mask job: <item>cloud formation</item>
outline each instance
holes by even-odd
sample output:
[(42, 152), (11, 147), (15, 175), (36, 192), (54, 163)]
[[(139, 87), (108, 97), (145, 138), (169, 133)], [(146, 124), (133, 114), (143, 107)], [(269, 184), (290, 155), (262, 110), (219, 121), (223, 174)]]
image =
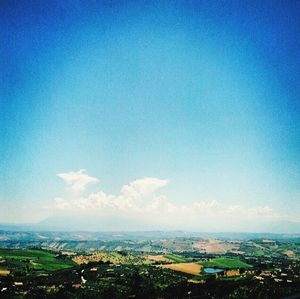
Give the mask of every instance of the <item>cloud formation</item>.
[(76, 172), (60, 173), (56, 175), (61, 178), (64, 182), (68, 184), (74, 192), (81, 192), (85, 190), (87, 185), (97, 183), (99, 179), (90, 176), (86, 174), (86, 169), (82, 169)]
[(127, 197), (138, 198), (145, 197), (152, 194), (154, 192), (158, 189), (163, 187), (167, 185), (168, 184), (168, 180), (163, 180), (156, 178), (147, 177), (145, 178), (139, 179), (132, 182), (127, 185), (124, 185), (121, 190), (121, 194), (122, 194)]
[[(97, 192), (93, 192), (85, 196), (68, 200), (59, 197), (55, 199), (55, 207), (62, 210), (70, 209), (68, 210), (106, 210), (133, 211), (131, 210), (140, 211), (147, 207), (151, 207), (152, 201), (147, 202), (143, 201), (150, 196), (153, 201), (153, 196), (157, 190), (167, 185), (169, 181), (156, 178), (147, 177), (145, 178), (139, 179), (123, 186), (118, 195), (109, 195), (102, 191)], [(156, 200), (161, 197), (157, 197)]]
[[(229, 223), (233, 225), (247, 221), (252, 222), (256, 222), (268, 220), (279, 220), (281, 216), (268, 206), (260, 206), (248, 207), (241, 205), (227, 205), (215, 200), (201, 200), (193, 202), (180, 203), (174, 202), (157, 191), (169, 184), (168, 180), (151, 177), (146, 177), (131, 182), (121, 187), (119, 194), (108, 194), (103, 191), (91, 192), (83, 196), (77, 196), (67, 199), (60, 197), (55, 199), (53, 209), (65, 212), (70, 212), (76, 214), (80, 214), (84, 213), (95, 215), (100, 219), (104, 217), (111, 217), (118, 220), (121, 217), (139, 222), (140, 221), (145, 221), (151, 225), (159, 224), (160, 227), (185, 228), (197, 229), (200, 225), (209, 224), (211, 228), (216, 223)], [(69, 185), (76, 191), (83, 191), (87, 185), (98, 181), (97, 179), (87, 175), (83, 169), (77, 172), (71, 172), (58, 175)]]

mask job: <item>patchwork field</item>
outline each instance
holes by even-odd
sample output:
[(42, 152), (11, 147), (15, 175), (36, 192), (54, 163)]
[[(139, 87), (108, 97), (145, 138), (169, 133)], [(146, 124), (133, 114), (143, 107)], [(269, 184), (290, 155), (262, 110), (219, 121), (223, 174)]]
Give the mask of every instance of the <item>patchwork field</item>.
[(161, 265), (158, 267), (170, 269), (172, 270), (190, 274), (195, 275), (199, 274), (202, 270), (203, 266), (201, 264), (195, 263), (175, 263), (173, 264)]
[[(287, 242), (258, 240), (242, 241), (220, 240), (219, 244), (231, 244), (245, 252), (244, 255), (235, 255), (231, 252), (224, 255), (220, 254), (206, 254), (197, 250), (189, 251), (171, 251), (148, 242), (154, 249), (150, 251), (137, 250), (133, 251), (126, 249), (127, 243), (113, 247), (119, 249), (110, 251), (102, 248), (98, 250), (72, 250), (78, 246), (70, 240), (71, 247), (60, 251), (25, 249), (0, 249), (0, 298), (131, 298), (246, 298), (250, 296), (254, 298), (288, 298), (292, 295), (299, 292), (300, 280), (300, 262), (298, 258), (300, 239), (296, 242)], [(203, 241), (203, 239), (192, 238), (187, 241), (188, 245)], [(172, 246), (176, 246), (176, 240), (168, 240)], [(179, 243), (181, 249), (185, 239), (180, 238)], [(253, 255), (254, 250), (259, 251), (259, 255)], [(134, 240), (129, 242), (134, 245)], [(141, 241), (136, 241), (139, 246)], [(33, 248), (32, 242), (29, 248)]]
[(208, 240), (204, 240), (197, 242), (196, 241), (193, 245), (193, 247), (199, 250), (199, 252), (201, 252), (211, 254), (223, 254), (229, 251), (235, 251), (239, 249), (237, 246), (231, 243), (226, 243), (222, 241), (218, 240), (210, 239)]
[(58, 259), (55, 254), (50, 252), (46, 251), (31, 249), (0, 249), (0, 258), (7, 260), (8, 264), (17, 266), (18, 264), (23, 266), (27, 265), (29, 269), (38, 270), (53, 271), (62, 269), (66, 269), (74, 266), (76, 264), (70, 260), (66, 259)]
[(151, 263), (151, 262), (143, 257), (137, 255), (127, 254), (122, 254), (118, 252), (94, 252), (94, 253), (87, 255), (79, 255), (74, 257), (73, 260), (76, 264), (86, 264), (90, 262), (99, 262), (101, 261), (106, 263), (110, 263), (115, 265), (120, 264), (144, 264)]
[(290, 257), (290, 258), (295, 256), (295, 252), (291, 250), (286, 250), (282, 252), (289, 257)]
[(147, 259), (154, 262), (170, 262), (173, 260), (171, 260), (165, 256), (163, 255), (150, 255), (146, 257), (148, 258)]
[(237, 258), (215, 258), (203, 263), (203, 266), (206, 267), (218, 268), (225, 269), (235, 269), (242, 268), (247, 269), (253, 267)]
[(184, 257), (179, 256), (177, 255), (171, 254), (167, 254), (163, 256), (168, 259), (177, 263), (182, 263), (189, 262), (190, 260)]
[(0, 269), (0, 276), (8, 276), (10, 273), (10, 271), (6, 269)]

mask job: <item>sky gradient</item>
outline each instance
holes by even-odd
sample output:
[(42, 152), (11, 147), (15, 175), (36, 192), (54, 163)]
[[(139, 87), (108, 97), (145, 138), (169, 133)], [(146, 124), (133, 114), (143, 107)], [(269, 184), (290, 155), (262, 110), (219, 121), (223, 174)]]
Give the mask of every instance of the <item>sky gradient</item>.
[[(214, 230), (263, 230), (265, 222), (300, 221), (300, 1), (62, 1), (7, 1), (0, 4), (1, 68), (0, 105), (0, 218), (1, 223), (35, 222), (60, 215), (79, 216), (92, 214), (99, 228), (111, 229), (118, 218), (133, 225), (127, 228)], [(165, 223), (163, 215), (175, 215), (185, 210), (178, 221)], [(249, 227), (246, 220), (240, 227), (235, 226), (246, 217), (257, 222), (257, 227)], [(154, 221), (143, 224), (137, 214), (147, 215)], [(236, 223), (227, 224), (235, 212)], [(209, 220), (204, 215), (214, 216), (218, 220)]]

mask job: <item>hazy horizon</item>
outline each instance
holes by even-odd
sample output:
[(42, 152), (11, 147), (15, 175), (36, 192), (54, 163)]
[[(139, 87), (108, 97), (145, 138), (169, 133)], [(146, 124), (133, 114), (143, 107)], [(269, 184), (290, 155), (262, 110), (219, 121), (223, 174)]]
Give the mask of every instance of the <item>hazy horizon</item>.
[(212, 1), (159, 1), (155, 2), (119, 1), (110, 2), (102, 1), (52, 1), (48, 3), (35, 1), (9, 1), (0, 5), (1, 66), (0, 110), (0, 223), (40, 223), (110, 230), (116, 229), (213, 231), (260, 232), (300, 232), (300, 103), (299, 98), (300, 60), (299, 1), (267, 1), (234, 2)]

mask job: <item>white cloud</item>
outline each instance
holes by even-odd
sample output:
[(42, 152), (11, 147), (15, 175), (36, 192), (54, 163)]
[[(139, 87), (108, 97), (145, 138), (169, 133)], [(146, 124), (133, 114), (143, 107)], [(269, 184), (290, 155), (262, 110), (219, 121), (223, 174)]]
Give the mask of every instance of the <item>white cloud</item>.
[[(75, 214), (87, 213), (99, 217), (111, 217), (116, 220), (120, 217), (125, 217), (134, 221), (141, 222), (145, 221), (153, 226), (158, 225), (162, 227), (169, 227), (181, 229), (187, 228), (192, 229), (200, 229), (204, 227), (212, 227), (217, 224), (219, 230), (226, 229), (226, 227), (236, 227), (248, 223), (262, 222), (266, 220), (280, 220), (280, 215), (268, 206), (250, 206), (225, 204), (215, 200), (200, 200), (193, 202), (180, 203), (174, 202), (164, 195), (159, 194), (156, 191), (167, 185), (169, 181), (164, 179), (145, 177), (147, 178), (138, 179), (121, 187), (119, 194), (108, 194), (103, 191), (93, 192), (81, 197), (74, 196), (70, 199), (56, 198), (54, 204), (54, 209), (67, 212), (71, 212)], [(87, 184), (98, 182), (98, 180), (87, 175), (83, 169), (78, 172), (73, 172), (65, 174), (58, 174), (76, 191), (82, 191)]]
[(64, 199), (62, 198), (58, 198), (60, 197), (54, 199), (55, 203), (55, 207), (59, 210), (65, 210), (70, 208), (70, 203)]
[(139, 179), (132, 182), (127, 185), (124, 185), (121, 190), (122, 195), (126, 196), (127, 197), (137, 198), (144, 197), (150, 195), (158, 189), (163, 187), (167, 185), (168, 184), (168, 180), (163, 180), (156, 178), (151, 177), (147, 177), (145, 178)]
[(238, 205), (231, 205), (227, 208), (226, 213), (229, 215), (234, 217), (236, 216), (253, 219), (254, 218), (274, 218), (274, 219), (279, 217), (279, 214), (274, 211), (273, 209), (268, 206), (244, 207), (246, 206)]
[(57, 174), (57, 176), (64, 180), (69, 186), (70, 184), (71, 189), (76, 192), (81, 192), (85, 190), (87, 185), (97, 183), (99, 179), (90, 176), (86, 174), (86, 169), (82, 169), (76, 172), (61, 173)]

